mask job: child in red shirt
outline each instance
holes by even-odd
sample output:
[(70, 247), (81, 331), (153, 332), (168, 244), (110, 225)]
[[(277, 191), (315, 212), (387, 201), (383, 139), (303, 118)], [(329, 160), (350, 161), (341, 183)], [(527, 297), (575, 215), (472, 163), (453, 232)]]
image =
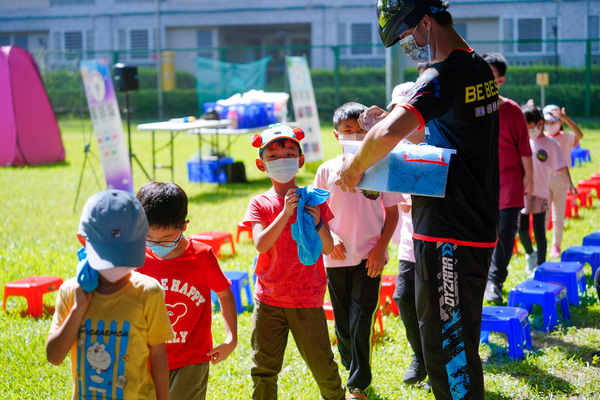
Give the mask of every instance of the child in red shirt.
[[(237, 343), (237, 314), (234, 297), (230, 287), (231, 283), (221, 270), (217, 260), (210, 246), (195, 240), (186, 238), (183, 234), (189, 222), (187, 215), (187, 197), (183, 189), (173, 183), (148, 182), (136, 193), (146, 213), (150, 227), (146, 241), (147, 247), (145, 264), (138, 272), (151, 276), (159, 281), (165, 292), (165, 300), (174, 332), (176, 337), (167, 343), (167, 350), (169, 366), (169, 394), (172, 399), (206, 398), (209, 372), (209, 361), (215, 364), (226, 359), (235, 348)], [(212, 289), (217, 293), (221, 305), (227, 337), (225, 343), (213, 348), (211, 332), (212, 314), (210, 297)]]
[[(291, 331), (301, 355), (310, 369), (319, 387), (322, 397), (329, 400), (342, 400), (345, 394), (331, 348), (325, 315), (322, 307), (327, 283), (322, 257), (313, 265), (305, 265), (300, 261), (297, 243), (292, 238), (292, 226), (296, 221), (301, 189), (296, 185), (295, 175), (305, 162), (299, 142), (304, 136), (303, 130), (281, 125), (276, 125), (253, 137), (253, 145), (259, 148), (259, 156), (256, 160), (257, 169), (268, 173), (274, 185), (268, 191), (253, 198), (248, 206), (243, 222), (252, 228), (254, 243), (259, 253), (255, 271), (257, 278), (255, 293), (256, 305), (254, 310), (251, 336), (254, 365), (251, 371), (253, 382), (253, 399), (277, 399), (277, 375), (281, 371), (288, 335)], [(323, 245), (323, 253), (330, 254), (333, 248), (333, 241), (327, 222), (334, 217), (326, 203), (315, 206), (305, 205), (305, 211), (314, 218), (315, 228)]]

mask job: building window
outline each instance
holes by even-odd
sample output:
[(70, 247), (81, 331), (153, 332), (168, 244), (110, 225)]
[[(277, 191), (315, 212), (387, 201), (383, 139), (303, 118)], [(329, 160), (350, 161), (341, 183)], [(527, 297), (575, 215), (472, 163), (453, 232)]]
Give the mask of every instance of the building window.
[(600, 35), (600, 16), (588, 16), (588, 38), (593, 39), (591, 43), (591, 51), (595, 53), (600, 52), (600, 41), (599, 43)]
[(527, 19), (518, 19), (518, 38), (519, 42), (517, 47), (519, 52), (542, 52), (542, 19), (538, 18), (529, 18)]
[(149, 59), (149, 34), (148, 30), (143, 29), (141, 30), (130, 30), (130, 48), (131, 52), (130, 55), (131, 59)]
[(65, 60), (74, 60), (78, 58), (81, 58), (83, 49), (83, 36), (81, 31), (68, 31), (64, 33), (64, 40)]
[(14, 35), (13, 38), (13, 45), (19, 46), (20, 47), (24, 49), (28, 49), (29, 47), (28, 35), (24, 35), (20, 34), (22, 35)]
[[(197, 47), (201, 48), (206, 47), (213, 47), (213, 30), (197, 30), (196, 35)], [(211, 59), (213, 58), (213, 51), (200, 51), (196, 56)]]
[(359, 45), (372, 45), (372, 25), (369, 23), (358, 23), (354, 24), (351, 24), (351, 43), (353, 46), (351, 49), (351, 55), (368, 55), (372, 54), (372, 49), (370, 46), (362, 47), (353, 47)]
[(546, 52), (551, 53), (556, 53), (557, 49), (558, 29), (557, 17), (550, 17), (546, 19), (546, 40), (547, 40), (545, 48), (546, 48)]

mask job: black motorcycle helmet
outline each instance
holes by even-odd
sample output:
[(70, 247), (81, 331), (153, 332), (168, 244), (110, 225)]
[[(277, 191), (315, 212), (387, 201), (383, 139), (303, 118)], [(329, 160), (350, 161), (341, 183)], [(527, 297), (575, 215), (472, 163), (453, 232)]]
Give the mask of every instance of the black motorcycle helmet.
[(386, 48), (391, 46), (398, 42), (401, 34), (408, 29), (414, 27), (419, 23), (426, 13), (426, 9), (430, 2), (427, 0), (378, 0), (377, 5), (377, 14), (379, 26), (378, 29), (382, 42)]

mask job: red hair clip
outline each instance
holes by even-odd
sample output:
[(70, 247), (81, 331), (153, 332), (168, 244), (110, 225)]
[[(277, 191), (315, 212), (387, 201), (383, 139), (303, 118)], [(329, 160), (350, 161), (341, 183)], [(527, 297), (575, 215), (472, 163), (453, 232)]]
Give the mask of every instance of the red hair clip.
[(293, 131), (295, 135), (297, 140), (299, 141), (305, 138), (305, 134), (302, 129), (303, 128), (297, 127), (293, 129)]
[(258, 148), (262, 145), (262, 137), (260, 134), (256, 133), (252, 136), (252, 146)]

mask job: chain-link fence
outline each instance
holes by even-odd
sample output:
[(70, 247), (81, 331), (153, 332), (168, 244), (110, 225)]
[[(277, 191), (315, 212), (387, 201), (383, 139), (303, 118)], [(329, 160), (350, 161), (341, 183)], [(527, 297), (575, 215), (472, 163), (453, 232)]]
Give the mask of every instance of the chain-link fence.
[[(150, 120), (202, 113), (202, 104), (198, 104), (197, 93), (202, 90), (202, 76), (197, 76), (195, 59), (202, 57), (233, 63), (248, 63), (270, 56), (266, 74), (266, 87), (257, 89), (289, 92), (285, 63), (287, 56), (305, 56), (309, 62), (320, 116), (323, 121), (329, 121), (333, 110), (344, 102), (353, 101), (384, 106), (388, 103), (386, 93), (386, 50), (380, 45), (309, 46), (211, 47), (167, 50), (160, 59), (151, 51), (128, 52), (124, 51), (65, 52), (33, 52), (41, 71), (56, 114), (73, 113), (85, 107), (79, 76), (80, 59), (107, 58), (113, 65), (119, 62), (139, 67), (139, 90), (131, 96), (136, 118)], [(471, 41), (470, 45), (480, 54), (493, 51), (504, 54), (509, 64), (506, 83), (501, 87), (501, 94), (522, 103), (532, 98), (536, 104), (556, 103), (568, 108), (569, 115), (588, 118), (600, 118), (600, 44), (598, 40), (587, 40), (521, 41)], [(391, 53), (401, 70), (398, 81), (414, 81), (417, 76), (416, 65), (398, 51)], [(537, 73), (548, 73), (549, 83), (542, 91), (536, 80)], [(162, 81), (162, 90), (156, 89)], [(161, 72), (159, 80), (156, 71)]]

